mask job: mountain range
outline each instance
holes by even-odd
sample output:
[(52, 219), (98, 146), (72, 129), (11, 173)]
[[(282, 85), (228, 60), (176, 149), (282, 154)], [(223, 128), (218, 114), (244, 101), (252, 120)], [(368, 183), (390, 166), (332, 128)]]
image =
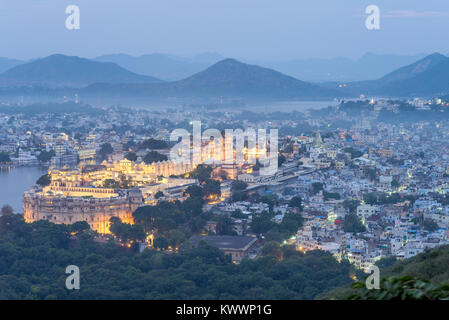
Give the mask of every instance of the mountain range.
[(386, 82), (387, 84), (379, 91), (391, 95), (437, 95), (449, 93), (449, 58), (440, 54), (435, 53), (415, 63), (391, 73), (383, 78), (379, 79), (379, 82)]
[(160, 80), (153, 77), (137, 74), (123, 68), (114, 63), (106, 62), (98, 62), (87, 59), (74, 56), (67, 56), (59, 54), (55, 54), (41, 59), (37, 59), (27, 63), (17, 65), (0, 74), (0, 84), (3, 86), (10, 86), (31, 85), (35, 84), (56, 87), (82, 87), (94, 83), (104, 82), (105, 83), (149, 83), (160, 82)]
[(425, 96), (440, 95), (445, 93), (449, 93), (449, 58), (438, 53), (434, 53), (411, 64), (393, 71), (376, 80), (347, 83), (340, 92), (347, 94), (362, 94), (396, 96)]
[[(6, 90), (17, 92), (23, 87), (25, 93), (34, 92), (45, 94), (52, 90), (54, 96), (63, 93), (77, 92), (85, 96), (134, 97), (154, 98), (217, 97), (222, 96), (230, 98), (273, 99), (283, 100), (357, 97), (361, 94), (381, 96), (431, 96), (449, 94), (449, 58), (438, 53), (434, 53), (408, 65), (400, 67), (375, 80), (344, 82), (313, 83), (300, 80), (275, 70), (230, 59), (223, 59), (204, 69), (180, 80), (172, 81), (162, 81), (157, 78), (133, 72), (122, 67), (115, 63), (98, 61), (106, 57), (94, 60), (57, 54), (14, 66), (0, 75), (0, 85)], [(205, 65), (219, 58), (216, 54), (191, 59)], [(116, 55), (114, 59), (126, 61), (127, 56)], [(143, 56), (139, 58), (145, 60), (155, 57)]]
[(225, 59), (202, 71), (183, 80), (161, 83), (136, 85), (130, 84), (109, 85), (103, 84), (95, 84), (85, 88), (84, 93), (99, 95), (107, 93), (107, 95), (159, 97), (192, 97), (199, 96), (203, 97), (216, 96), (262, 98), (288, 99), (322, 97), (332, 97), (338, 94), (336, 89), (324, 88), (318, 85), (302, 81), (273, 70), (254, 65), (245, 64), (234, 59)]
[[(376, 79), (391, 71), (407, 65), (425, 57), (425, 54), (412, 55), (408, 56), (367, 53), (358, 59), (340, 57), (325, 59), (301, 59), (282, 61), (269, 61), (249, 59), (238, 59), (242, 62), (264, 66), (305, 81), (319, 82), (328, 81), (355, 81)], [(180, 80), (199, 72), (224, 59), (221, 55), (214, 53), (208, 53), (189, 58), (166, 54), (152, 54), (135, 57), (131, 55), (121, 54), (105, 55), (93, 59), (103, 62), (113, 62), (131, 71), (169, 81)]]
[[(449, 93), (449, 58), (438, 53), (434, 53), (408, 65), (392, 71), (374, 80), (347, 82), (313, 83), (302, 81), (274, 70), (240, 62), (234, 59), (225, 59), (206, 69), (183, 80), (156, 84), (141, 85), (138, 87), (134, 85), (117, 85), (109, 88), (110, 94), (160, 97), (215, 96), (250, 97), (281, 99), (326, 98), (358, 97), (362, 94), (381, 96), (428, 96), (441, 95)], [(99, 94), (109, 87), (92, 85), (86, 92)]]
[(315, 82), (342, 81), (357, 81), (377, 79), (394, 70), (412, 63), (425, 57), (425, 54), (411, 55), (409, 56), (367, 53), (358, 59), (352, 59), (344, 57), (338, 57), (326, 59), (319, 58), (290, 60), (281, 62), (265, 62), (261, 61), (260, 64), (274, 69), (297, 78)]
[(207, 68), (208, 67), (224, 59), (221, 55), (214, 53), (205, 53), (189, 58), (166, 54), (161, 54), (155, 53), (136, 57), (124, 54), (117, 54), (105, 55), (94, 58), (93, 61), (106, 62), (111, 62), (136, 73), (154, 77), (168, 81), (174, 81), (184, 79)]

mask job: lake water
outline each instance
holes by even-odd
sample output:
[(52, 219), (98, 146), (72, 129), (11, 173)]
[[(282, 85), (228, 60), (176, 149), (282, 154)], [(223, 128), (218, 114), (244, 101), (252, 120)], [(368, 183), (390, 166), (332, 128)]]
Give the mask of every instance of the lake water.
[(0, 170), (0, 207), (7, 204), (13, 207), (15, 213), (23, 213), (22, 200), (23, 192), (29, 189), (37, 180), (41, 176), (46, 173), (46, 168), (30, 167), (19, 167), (6, 170), (7, 169)]
[(262, 104), (258, 104), (250, 105), (243, 109), (255, 112), (266, 112), (266, 113), (278, 111), (285, 112), (290, 112), (295, 111), (304, 112), (308, 110), (313, 110), (326, 108), (330, 106), (334, 106), (338, 105), (338, 101), (332, 100), (333, 101), (326, 100), (324, 101), (289, 101), (273, 103)]

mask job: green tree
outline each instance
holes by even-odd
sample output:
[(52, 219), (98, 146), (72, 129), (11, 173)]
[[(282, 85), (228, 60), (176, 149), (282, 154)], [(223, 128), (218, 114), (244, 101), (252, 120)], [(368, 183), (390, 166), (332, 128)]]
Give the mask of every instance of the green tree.
[(11, 162), (10, 155), (7, 153), (2, 153), (4, 152), (0, 153), (0, 163)]
[(211, 178), (211, 174), (213, 170), (210, 166), (204, 165), (198, 165), (196, 169), (189, 173), (190, 177), (198, 179), (199, 182), (202, 183)]
[(293, 208), (297, 208), (299, 212), (302, 211), (303, 208), (302, 203), (302, 198), (299, 196), (294, 196), (289, 202), (289, 207)]
[(134, 242), (140, 241), (144, 241), (146, 238), (146, 234), (142, 225), (138, 224), (135, 224), (131, 225), (127, 224), (127, 227), (128, 239)]
[(277, 226), (277, 224), (276, 223), (272, 221), (272, 216), (268, 213), (267, 212), (259, 215), (260, 216), (253, 217), (252, 221), (250, 225), (252, 230), (257, 234), (263, 234), (267, 232)]
[(435, 285), (423, 279), (411, 277), (412, 276), (405, 276), (403, 277), (390, 277), (381, 279), (380, 285), (380, 289), (376, 290), (371, 290), (367, 289), (365, 283), (359, 282), (354, 284), (353, 288), (358, 289), (358, 292), (348, 297), (349, 300), (449, 300), (449, 285)]
[(232, 219), (226, 216), (221, 216), (218, 220), (216, 227), (216, 233), (219, 235), (237, 235), (233, 228), (234, 223), (233, 223)]
[(108, 155), (109, 155), (113, 153), (113, 149), (111, 144), (109, 143), (105, 143), (101, 145), (99, 150), (98, 153), (99, 157), (102, 159), (106, 159)]
[(240, 191), (245, 190), (248, 186), (248, 184), (247, 183), (242, 181), (236, 180), (237, 181), (233, 181), (231, 185), (231, 191)]
[(377, 176), (376, 169), (374, 168), (365, 167), (364, 169), (364, 173), (367, 178), (371, 181), (373, 181), (375, 180)]
[(423, 227), (426, 231), (433, 232), (439, 229), (439, 227), (437, 223), (430, 219), (424, 219), (423, 223), (422, 224)]
[(142, 206), (135, 210), (132, 215), (135, 222), (143, 226), (145, 231), (145, 232), (149, 233), (150, 232), (155, 228), (154, 223), (155, 219), (156, 219), (161, 215), (159, 207), (155, 206)]
[(247, 217), (242, 211), (241, 209), (235, 209), (233, 213), (231, 215), (232, 218), (237, 219), (246, 219)]
[(158, 140), (151, 138), (142, 142), (139, 146), (139, 150), (150, 149), (157, 149), (155, 150), (161, 149), (165, 149), (169, 148), (169, 146), (166, 142), (162, 140)]
[(324, 201), (325, 200), (331, 199), (340, 200), (341, 197), (339, 193), (337, 192), (333, 192), (335, 193), (324, 191), (323, 194)]
[(324, 190), (324, 186), (323, 183), (319, 182), (316, 182), (312, 183), (312, 194), (314, 195)]
[(205, 197), (215, 196), (219, 196), (221, 195), (221, 191), (220, 182), (217, 180), (207, 179), (204, 184), (203, 187), (203, 189)]
[(396, 189), (400, 187), (400, 184), (397, 180), (393, 179), (391, 183), (392, 188)]
[(265, 243), (262, 249), (262, 255), (267, 256), (271, 256), (275, 257), (280, 260), (281, 259), (283, 258), (283, 252), (281, 248), (280, 243), (275, 241), (270, 241), (266, 243)]
[(350, 153), (351, 157), (351, 159), (353, 159), (361, 157), (364, 154), (361, 151), (353, 149), (352, 147), (350, 147), (343, 149), (345, 153)]
[(131, 161), (135, 162), (137, 159), (137, 154), (134, 152), (128, 152), (125, 156), (125, 158), (129, 160), (130, 161)]
[(164, 196), (164, 193), (162, 191), (158, 191), (155, 195), (154, 198), (157, 199), (158, 199)]
[(366, 204), (373, 205), (377, 204), (377, 202), (378, 202), (376, 193), (370, 192), (372, 193), (367, 193), (363, 195), (363, 199)]
[(151, 151), (147, 153), (147, 154), (143, 159), (146, 164), (150, 164), (154, 162), (159, 162), (168, 160), (167, 156), (164, 155), (156, 151)]
[(44, 163), (50, 161), (55, 155), (55, 151), (53, 150), (48, 151), (44, 150), (40, 152), (40, 153), (37, 157), (37, 158), (39, 161)]
[(12, 207), (9, 205), (3, 205), (0, 211), (1, 215), (4, 216), (8, 216), (12, 215), (14, 211)]
[(292, 235), (297, 233), (298, 229), (302, 226), (303, 222), (303, 219), (301, 214), (299, 213), (295, 213), (291, 212), (293, 213), (287, 213), (285, 214), (281, 223), (279, 227), (281, 232), (286, 233), (287, 238), (288, 237)]
[(361, 201), (359, 200), (349, 199), (345, 199), (343, 202), (343, 207), (351, 213), (355, 213), (357, 209), (357, 208), (361, 203)]
[(43, 187), (46, 186), (50, 185), (51, 181), (51, 177), (48, 173), (43, 175), (37, 180), (36, 184), (37, 184)]
[(200, 188), (202, 187), (195, 185), (191, 185), (193, 186), (190, 186), (186, 189), (186, 193), (191, 197), (195, 197), (202, 198), (204, 195), (203, 188)]
[(187, 241), (189, 236), (188, 232), (185, 231), (187, 230), (179, 229), (174, 229), (169, 231), (166, 235), (166, 239), (168, 240), (169, 244), (172, 248), (176, 248), (180, 247), (183, 243)]
[(245, 201), (248, 199), (248, 195), (245, 192), (241, 191), (234, 191), (233, 193), (232, 191), (231, 198), (233, 202), (243, 201)]
[(169, 241), (164, 237), (157, 237), (154, 241), (153, 246), (158, 249), (162, 251), (168, 249), (169, 245)]
[(90, 230), (90, 228), (89, 224), (85, 221), (78, 221), (69, 226), (70, 232), (72, 232), (78, 234), (82, 233), (88, 230)]
[(278, 167), (281, 167), (283, 163), (284, 164), (286, 161), (286, 157), (281, 154), (279, 154), (278, 157)]
[(357, 233), (365, 232), (366, 228), (360, 220), (357, 215), (358, 214), (351, 213), (347, 215), (346, 215), (344, 219), (344, 221), (343, 228), (344, 232)]

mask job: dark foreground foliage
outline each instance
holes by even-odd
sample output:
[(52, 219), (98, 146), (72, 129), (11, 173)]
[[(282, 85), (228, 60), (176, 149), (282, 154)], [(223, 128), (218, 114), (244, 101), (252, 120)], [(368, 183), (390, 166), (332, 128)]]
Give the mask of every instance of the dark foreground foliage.
[(317, 297), (319, 299), (355, 299), (390, 300), (426, 300), (449, 299), (449, 246), (445, 245), (426, 251), (411, 258), (399, 261), (393, 258), (388, 258), (382, 259), (376, 263), (380, 270), (380, 290), (367, 290), (365, 283), (366, 276), (359, 278), (361, 281), (351, 286), (338, 288), (322, 294)]
[[(305, 255), (287, 248), (277, 257), (271, 255), (252, 260), (245, 260), (239, 265), (233, 264), (228, 257), (216, 248), (203, 246), (174, 254), (163, 253), (153, 250), (146, 250), (139, 254), (135, 250), (121, 247), (112, 242), (100, 243), (94, 241), (92, 232), (83, 228), (73, 228), (63, 225), (57, 225), (44, 221), (26, 225), (21, 215), (7, 215), (0, 218), (0, 299), (312, 299), (319, 293), (341, 286), (349, 286), (352, 281), (349, 276), (355, 270), (346, 262), (338, 263), (331, 255), (320, 251), (311, 252)], [(79, 266), (81, 275), (80, 290), (68, 291), (65, 286), (66, 277), (65, 270), (68, 265)]]
[(435, 285), (425, 280), (408, 276), (403, 277), (391, 277), (382, 279), (380, 284), (379, 289), (367, 289), (365, 283), (357, 283), (352, 286), (354, 289), (358, 289), (356, 293), (347, 298), (351, 300), (440, 300), (444, 299), (445, 300), (449, 299), (449, 285)]

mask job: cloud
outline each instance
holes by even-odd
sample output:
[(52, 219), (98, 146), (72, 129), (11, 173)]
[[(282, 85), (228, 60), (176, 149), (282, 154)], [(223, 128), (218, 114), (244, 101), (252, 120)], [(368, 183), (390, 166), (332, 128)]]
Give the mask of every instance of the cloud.
[(414, 10), (396, 10), (394, 11), (390, 11), (383, 15), (383, 17), (388, 18), (409, 18), (428, 17), (449, 17), (449, 12), (431, 11), (423, 11), (419, 12)]

